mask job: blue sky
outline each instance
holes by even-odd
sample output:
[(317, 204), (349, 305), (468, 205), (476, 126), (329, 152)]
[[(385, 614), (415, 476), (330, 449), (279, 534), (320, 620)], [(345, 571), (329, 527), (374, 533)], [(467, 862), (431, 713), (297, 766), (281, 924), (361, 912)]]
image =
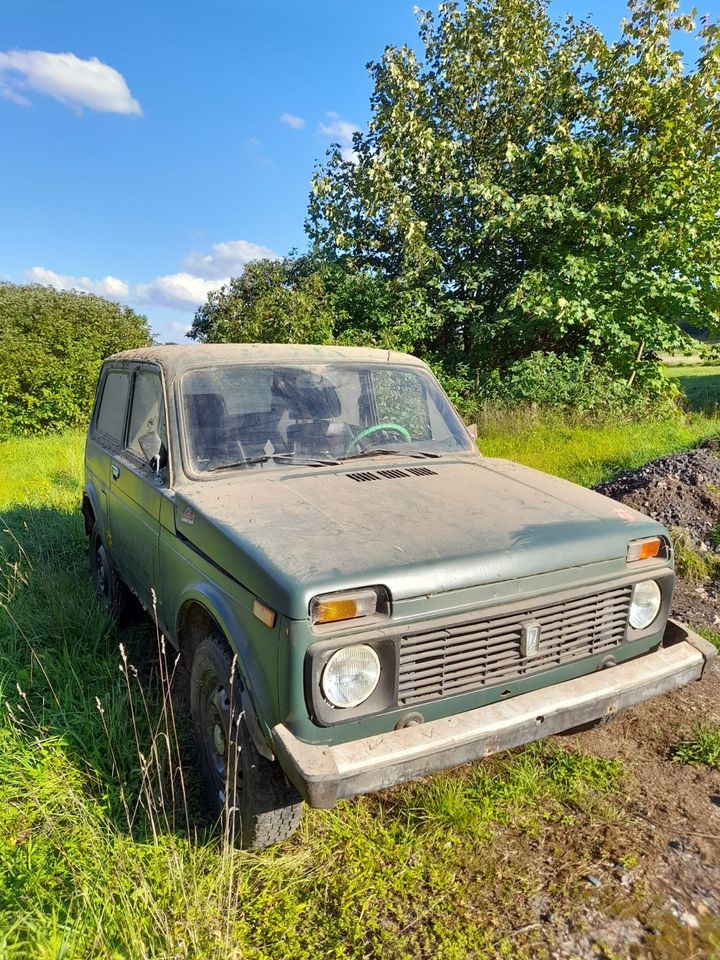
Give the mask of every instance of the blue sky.
[[(312, 169), (333, 139), (341, 141), (367, 122), (370, 84), (364, 64), (380, 55), (385, 45), (416, 41), (413, 3), (402, 0), (233, 0), (151, 0), (108, 3), (85, 0), (0, 0), (0, 280), (30, 280), (94, 290), (121, 299), (147, 315), (160, 339), (181, 339), (205, 290), (242, 269), (242, 262), (268, 250), (280, 255), (305, 246), (303, 224)], [(553, 0), (552, 14), (589, 15), (608, 36), (615, 37), (626, 5), (618, 0)], [(720, 0), (700, 0), (701, 13), (720, 14)]]

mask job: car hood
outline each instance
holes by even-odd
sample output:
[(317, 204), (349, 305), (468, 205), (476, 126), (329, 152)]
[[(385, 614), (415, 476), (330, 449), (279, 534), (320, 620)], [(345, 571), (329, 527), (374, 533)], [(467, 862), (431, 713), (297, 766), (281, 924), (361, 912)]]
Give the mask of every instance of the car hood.
[(176, 492), (175, 516), (177, 532), (254, 594), (290, 618), (305, 619), (310, 598), (318, 593), (383, 583), (396, 601), (625, 558), (628, 540), (663, 532), (661, 525), (631, 509), (584, 488), (509, 461), (474, 457), (454, 460), (408, 461), (387, 458), (335, 469), (254, 470), (223, 479), (189, 484)]

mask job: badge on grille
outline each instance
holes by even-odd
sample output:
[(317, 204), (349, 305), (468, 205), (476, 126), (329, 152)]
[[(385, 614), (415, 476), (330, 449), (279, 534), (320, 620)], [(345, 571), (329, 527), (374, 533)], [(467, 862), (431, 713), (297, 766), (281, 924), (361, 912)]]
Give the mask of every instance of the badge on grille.
[(520, 652), (522, 657), (530, 657), (538, 654), (540, 641), (541, 629), (541, 624), (535, 620), (533, 621), (528, 621), (522, 624), (521, 633)]

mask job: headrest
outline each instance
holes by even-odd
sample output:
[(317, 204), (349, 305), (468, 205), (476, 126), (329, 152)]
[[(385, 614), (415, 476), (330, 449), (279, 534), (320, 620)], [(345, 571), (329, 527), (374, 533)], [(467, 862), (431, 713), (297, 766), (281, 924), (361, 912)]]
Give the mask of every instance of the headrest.
[(302, 372), (292, 378), (284, 376), (276, 384), (276, 392), (286, 399), (289, 416), (295, 419), (326, 420), (338, 417), (341, 411), (341, 404), (335, 388), (331, 382), (318, 375)]
[(227, 408), (223, 395), (214, 393), (193, 393), (184, 395), (184, 403), (187, 416), (195, 423), (216, 424), (225, 420), (227, 416)]

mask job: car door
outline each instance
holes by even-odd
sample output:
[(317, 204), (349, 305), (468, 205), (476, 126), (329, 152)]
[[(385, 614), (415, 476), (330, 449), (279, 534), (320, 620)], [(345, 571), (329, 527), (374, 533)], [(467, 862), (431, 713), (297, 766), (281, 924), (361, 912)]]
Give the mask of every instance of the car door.
[(109, 517), (108, 497), (111, 458), (119, 452), (124, 442), (127, 412), (131, 382), (130, 372), (125, 365), (111, 365), (104, 366), (99, 383), (95, 408), (88, 433), (85, 451), (85, 481), (87, 493), (91, 500), (102, 537), (108, 549), (112, 548), (112, 536)]
[(168, 495), (167, 468), (157, 470), (147, 461), (139, 440), (147, 434), (157, 433), (167, 451), (167, 421), (162, 379), (160, 369), (151, 364), (139, 364), (132, 371), (131, 399), (124, 444), (111, 458), (110, 466), (109, 497), (110, 522), (112, 531), (113, 558), (123, 579), (149, 609), (153, 604), (153, 594), (158, 582), (159, 521), (162, 499)]

